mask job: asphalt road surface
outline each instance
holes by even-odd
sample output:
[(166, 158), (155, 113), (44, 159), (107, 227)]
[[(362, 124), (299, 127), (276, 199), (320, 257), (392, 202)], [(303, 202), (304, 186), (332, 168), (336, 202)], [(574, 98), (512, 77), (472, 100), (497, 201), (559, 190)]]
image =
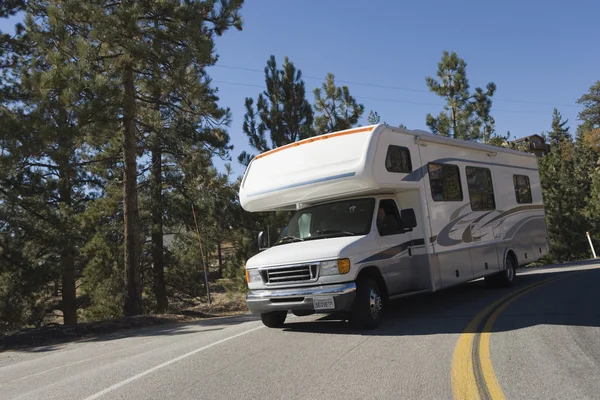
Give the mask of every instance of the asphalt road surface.
[(600, 264), (585, 263), (576, 265), (521, 270), (512, 289), (488, 289), (482, 280), (444, 291), (399, 300), (391, 304), (381, 327), (373, 331), (358, 331), (339, 321), (321, 320), (316, 316), (298, 318), (291, 315), (283, 329), (266, 329), (255, 316), (247, 315), (188, 324), (156, 327), (67, 344), (0, 353), (0, 399), (422, 399), (482, 398), (531, 399), (600, 399)]

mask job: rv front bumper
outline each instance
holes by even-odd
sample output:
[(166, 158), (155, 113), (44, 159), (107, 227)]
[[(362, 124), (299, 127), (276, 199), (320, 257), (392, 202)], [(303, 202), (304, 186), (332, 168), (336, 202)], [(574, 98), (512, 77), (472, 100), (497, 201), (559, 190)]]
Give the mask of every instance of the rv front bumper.
[[(247, 293), (246, 300), (249, 311), (256, 314), (276, 311), (313, 311), (317, 313), (331, 313), (337, 311), (346, 311), (351, 309), (355, 297), (356, 285), (353, 281), (349, 283), (295, 288), (260, 290), (254, 290)], [(315, 300), (326, 300), (333, 298), (333, 308), (320, 308), (315, 309)]]

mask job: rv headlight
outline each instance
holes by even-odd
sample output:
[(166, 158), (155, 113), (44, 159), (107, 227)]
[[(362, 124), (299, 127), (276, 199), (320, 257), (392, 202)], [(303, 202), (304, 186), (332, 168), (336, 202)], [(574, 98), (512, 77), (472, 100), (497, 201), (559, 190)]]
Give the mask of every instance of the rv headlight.
[(248, 270), (247, 268), (246, 273), (246, 279), (247, 283), (253, 283), (255, 282), (262, 281), (262, 278), (258, 269), (252, 269)]
[(350, 259), (338, 259), (340, 260), (325, 261), (320, 263), (320, 275), (323, 276), (333, 275), (344, 274), (348, 273), (350, 269)]

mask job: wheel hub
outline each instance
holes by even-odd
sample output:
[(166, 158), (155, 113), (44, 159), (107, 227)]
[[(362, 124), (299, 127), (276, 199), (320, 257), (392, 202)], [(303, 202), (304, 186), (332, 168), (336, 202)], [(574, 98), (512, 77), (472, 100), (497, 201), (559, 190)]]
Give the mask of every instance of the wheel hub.
[(377, 318), (382, 308), (382, 300), (378, 293), (375, 290), (371, 289), (370, 294), (370, 308), (373, 319)]
[(512, 281), (514, 277), (514, 271), (512, 262), (509, 260), (507, 260), (506, 271), (508, 281)]

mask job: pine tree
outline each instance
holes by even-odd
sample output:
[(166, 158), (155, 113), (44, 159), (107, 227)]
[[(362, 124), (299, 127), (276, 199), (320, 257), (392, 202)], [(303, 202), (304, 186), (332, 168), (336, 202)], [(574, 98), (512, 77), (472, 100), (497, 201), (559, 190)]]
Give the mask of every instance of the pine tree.
[[(265, 78), (266, 90), (257, 97), (255, 109), (255, 101), (251, 98), (245, 98), (245, 104), (246, 112), (244, 117), (243, 130), (248, 137), (250, 146), (259, 152), (264, 152), (274, 148), (313, 136), (313, 112), (310, 104), (306, 99), (306, 92), (301, 70), (296, 69), (293, 63), (285, 56), (282, 69), (278, 69), (275, 57), (271, 55), (265, 68)], [(244, 152), (237, 158), (241, 164), (247, 165), (253, 156)]]
[[(158, 312), (165, 312), (167, 308), (167, 297), (164, 270), (163, 218), (164, 214), (163, 189), (163, 167), (166, 155), (171, 155), (170, 161), (178, 160), (181, 149), (185, 147), (189, 151), (204, 151), (223, 157), (227, 156), (229, 137), (224, 128), (230, 123), (230, 111), (218, 106), (218, 98), (205, 69), (216, 62), (214, 54), (214, 37), (217, 33), (207, 24), (187, 24), (195, 11), (191, 6), (184, 7), (173, 3), (162, 6), (160, 15), (154, 15), (153, 11), (149, 10), (151, 21), (148, 25), (150, 45), (147, 65), (141, 64), (137, 72), (139, 84), (138, 95), (140, 100), (138, 115), (139, 123), (148, 134), (147, 145), (151, 153), (150, 170), (150, 189), (152, 260), (154, 291)], [(238, 22), (234, 19), (226, 21), (231, 15), (223, 14), (213, 24), (219, 24), (222, 30)], [(161, 33), (166, 29), (170, 33), (168, 38)]]
[(577, 137), (579, 147), (583, 149), (580, 158), (584, 160), (581, 164), (588, 167), (578, 171), (578, 175), (579, 186), (585, 189), (589, 187), (589, 195), (586, 196), (586, 203), (584, 214), (588, 222), (586, 227), (597, 243), (600, 241), (600, 81), (598, 81), (590, 87), (589, 91), (578, 100), (578, 103), (583, 105), (584, 109), (579, 113), (579, 117), (583, 122), (579, 128)]
[(380, 117), (378, 113), (374, 111), (370, 111), (368, 118), (368, 122), (370, 125), (374, 125), (379, 124), (380, 120)]
[(551, 141), (555, 143), (559, 143), (565, 140), (569, 140), (570, 138), (569, 127), (567, 126), (568, 120), (563, 121), (562, 116), (555, 107), (553, 111), (552, 122), (552, 130), (548, 133), (548, 137)]
[(21, 46), (27, 47), (27, 53), (20, 56), (20, 60), (13, 63), (10, 75), (16, 80), (13, 88), (20, 97), (11, 110), (19, 114), (20, 128), (13, 133), (10, 154), (19, 159), (20, 178), (11, 180), (14, 204), (24, 211), (21, 215), (37, 221), (29, 224), (29, 235), (44, 254), (47, 280), (53, 280), (59, 276), (61, 299), (60, 306), (65, 324), (77, 324), (77, 277), (82, 268), (82, 259), (77, 250), (86, 242), (85, 233), (78, 227), (78, 218), (84, 211), (88, 202), (94, 198), (91, 191), (97, 183), (86, 168), (92, 161), (86, 160), (85, 132), (90, 123), (90, 117), (99, 104), (90, 92), (97, 86), (79, 66), (84, 64), (77, 53), (77, 40), (67, 40), (71, 32), (65, 23), (64, 10), (55, 4), (47, 4), (41, 1), (29, 1), (26, 12), (26, 28), (17, 30)]
[[(228, 139), (219, 125), (227, 112), (216, 107), (213, 101), (215, 97), (204, 68), (215, 63), (213, 38), (231, 27), (241, 28), (241, 20), (239, 16), (242, 0), (175, 2), (152, 1), (144, 2), (127, 1), (82, 3), (74, 0), (62, 0), (62, 5), (72, 29), (80, 34), (79, 52), (87, 52), (91, 71), (101, 71), (100, 75), (106, 84), (114, 122), (118, 122), (121, 135), (123, 164), (123, 187), (124, 251), (126, 288), (124, 308), (126, 316), (142, 313), (141, 295), (142, 291), (140, 259), (140, 223), (138, 201), (138, 157), (146, 147), (151, 147), (155, 162), (161, 158), (159, 144), (165, 130), (161, 122), (164, 117), (169, 125), (176, 123), (189, 128), (187, 132), (199, 142), (210, 145)], [(155, 242), (157, 294), (161, 309), (165, 307), (162, 285), (160, 255), (162, 251), (160, 241), (160, 172), (157, 165), (153, 172), (153, 205), (156, 228), (154, 232)], [(96, 135), (104, 137), (107, 142), (116, 138), (105, 129)]]
[(555, 108), (552, 119), (552, 130), (547, 134), (551, 139), (551, 153), (539, 159), (539, 168), (545, 204), (548, 230), (550, 235), (552, 255), (556, 261), (569, 261), (584, 258), (587, 252), (587, 241), (584, 235), (589, 228), (589, 222), (585, 211), (591, 191), (591, 178), (594, 168), (595, 158), (591, 149), (582, 138), (584, 129), (579, 127), (576, 142), (571, 141), (567, 124)]
[(314, 91), (315, 100), (314, 107), (315, 112), (320, 114), (315, 119), (315, 129), (318, 135), (322, 134), (348, 129), (357, 125), (364, 111), (364, 105), (358, 103), (355, 98), (350, 95), (349, 88), (346, 86), (339, 87), (335, 85), (335, 78), (332, 73), (328, 73), (326, 79), (321, 88), (315, 88)]
[(439, 80), (431, 77), (426, 77), (426, 83), (430, 90), (446, 100), (447, 104), (437, 118), (427, 113), (426, 121), (427, 125), (432, 132), (439, 135), (468, 140), (481, 140), (488, 141), (494, 131), (494, 120), (490, 113), (492, 105), (491, 97), (495, 94), (496, 86), (492, 81), (486, 85), (486, 90), (477, 87), (472, 95), (469, 91), (469, 84), (466, 74), (466, 62), (454, 52), (449, 53), (445, 50), (438, 65), (437, 76)]

